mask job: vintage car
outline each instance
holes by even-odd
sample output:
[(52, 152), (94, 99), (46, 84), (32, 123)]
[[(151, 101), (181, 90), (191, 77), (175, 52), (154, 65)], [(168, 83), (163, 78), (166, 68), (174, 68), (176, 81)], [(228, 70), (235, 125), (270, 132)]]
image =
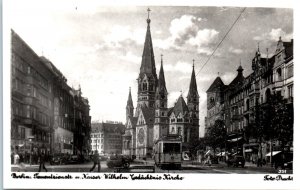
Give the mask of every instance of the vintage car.
[(68, 160), (68, 156), (64, 154), (54, 154), (50, 159), (50, 165), (57, 165), (66, 164)]
[(108, 168), (119, 168), (119, 167), (127, 169), (128, 167), (129, 169), (130, 163), (130, 159), (128, 159), (128, 157), (121, 155), (114, 155), (110, 156), (107, 160), (107, 164)]
[(237, 155), (233, 155), (235, 156), (230, 157), (227, 162), (228, 167), (232, 166), (237, 167), (239, 166), (244, 167), (245, 165), (245, 160), (243, 156)]

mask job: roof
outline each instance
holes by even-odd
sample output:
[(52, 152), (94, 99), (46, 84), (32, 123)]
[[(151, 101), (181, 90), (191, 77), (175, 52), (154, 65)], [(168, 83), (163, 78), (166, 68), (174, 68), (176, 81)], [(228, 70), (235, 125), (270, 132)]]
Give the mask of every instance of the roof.
[(163, 61), (161, 59), (161, 65), (160, 69), (158, 83), (157, 88), (157, 90), (158, 88), (157, 93), (162, 91), (163, 92), (167, 92), (165, 80), (164, 73), (163, 65)]
[(141, 110), (145, 120), (146, 124), (152, 124), (154, 123), (154, 119), (155, 111), (153, 108), (143, 107), (141, 107)]
[(151, 74), (156, 78), (157, 78), (156, 71), (154, 55), (152, 41), (150, 29), (150, 22), (148, 22), (147, 26), (147, 30), (145, 39), (143, 53), (142, 57), (142, 61), (140, 69), (140, 76), (145, 73)]
[(129, 92), (127, 103), (127, 106), (132, 107), (133, 107), (133, 103), (131, 93), (131, 89), (130, 87)]
[(129, 116), (129, 119), (132, 125), (132, 128), (136, 127), (137, 122), (138, 118), (139, 117), (135, 117)]
[(245, 79), (243, 75), (239, 75), (239, 73), (228, 86), (230, 87), (228, 88), (235, 87), (237, 85), (243, 84), (244, 79)]
[(172, 108), (168, 108), (167, 113), (168, 118), (170, 116), (172, 112), (174, 107), (170, 107)]
[(289, 42), (283, 42), (283, 47), (284, 45), (285, 49), (286, 58), (288, 58), (292, 56), (293, 56), (293, 39)]
[(104, 132), (113, 133), (118, 132), (116, 133), (121, 133), (123, 134), (125, 130), (125, 125), (124, 125), (121, 123), (92, 123), (91, 126), (91, 133), (95, 133)]
[(193, 64), (193, 69), (192, 71), (190, 84), (189, 88), (188, 97), (191, 96), (200, 98), (199, 97), (199, 95), (197, 90), (197, 86), (195, 74), (194, 70), (194, 66)]
[(189, 110), (185, 101), (182, 96), (180, 96), (176, 103), (175, 104), (175, 105), (172, 111), (175, 115), (176, 116), (177, 116), (180, 114), (178, 113), (182, 113), (183, 116), (186, 112), (190, 111)]
[(241, 66), (239, 66), (238, 70), (237, 68), (238, 73), (237, 75), (233, 80), (228, 86), (230, 87), (228, 88), (235, 87), (237, 85), (242, 85), (244, 81), (245, 77), (244, 77), (242, 72), (243, 70)]
[(216, 88), (223, 88), (225, 86), (221, 78), (218, 76), (211, 85), (206, 92), (211, 92), (215, 91)]

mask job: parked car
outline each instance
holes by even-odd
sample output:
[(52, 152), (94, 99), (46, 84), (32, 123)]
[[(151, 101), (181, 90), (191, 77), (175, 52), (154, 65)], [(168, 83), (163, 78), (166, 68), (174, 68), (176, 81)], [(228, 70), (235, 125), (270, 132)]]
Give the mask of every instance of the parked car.
[(68, 158), (67, 163), (68, 164), (76, 164), (81, 163), (81, 160), (78, 155), (72, 155)]
[(244, 157), (239, 155), (236, 155), (228, 159), (227, 163), (228, 167), (232, 166), (237, 167), (239, 166), (244, 167), (245, 165), (245, 161)]
[(290, 162), (285, 162), (283, 165), (283, 169), (288, 169), (292, 170), (293, 168), (293, 161), (288, 161)]
[(100, 160), (103, 161), (109, 160), (107, 159), (110, 157), (106, 154), (100, 154), (99, 157), (100, 155)]
[(68, 159), (68, 157), (66, 155), (62, 154), (57, 154), (53, 155), (50, 159), (50, 164), (53, 165), (57, 165), (66, 164)]
[(112, 157), (111, 155), (107, 161), (107, 165), (109, 169), (110, 168), (121, 167), (126, 169), (129, 168), (130, 164), (130, 158), (129, 160), (126, 156), (120, 155), (113, 155)]

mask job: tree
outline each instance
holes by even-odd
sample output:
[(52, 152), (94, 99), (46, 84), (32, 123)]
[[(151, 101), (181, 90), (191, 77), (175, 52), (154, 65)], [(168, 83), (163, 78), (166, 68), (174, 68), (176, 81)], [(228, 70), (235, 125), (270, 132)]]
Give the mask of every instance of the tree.
[(204, 139), (207, 145), (212, 147), (214, 151), (214, 153), (217, 148), (223, 148), (225, 145), (226, 141), (227, 137), (226, 139), (227, 134), (224, 125), (224, 121), (222, 120), (216, 120), (214, 125), (210, 128), (208, 129), (207, 134)]
[(293, 104), (287, 104), (286, 100), (284, 100), (282, 96), (277, 95), (273, 95), (271, 101), (271, 111), (275, 114), (271, 116), (270, 122), (270, 126), (272, 126), (273, 137), (281, 143), (282, 150), (287, 143), (293, 141), (293, 125), (294, 119), (293, 108)]
[[(274, 94), (269, 96), (266, 103), (262, 104), (256, 104), (254, 111), (255, 120), (255, 124), (250, 124), (245, 130), (245, 135), (248, 139), (252, 137), (257, 139), (259, 143), (260, 149), (261, 150), (261, 143), (264, 141), (271, 141), (271, 145), (274, 140), (278, 140), (281, 144), (281, 148), (284, 152), (284, 146), (289, 142), (293, 142), (293, 104), (287, 104), (286, 99), (285, 101), (281, 95)], [(262, 151), (259, 151), (260, 155), (262, 158)]]

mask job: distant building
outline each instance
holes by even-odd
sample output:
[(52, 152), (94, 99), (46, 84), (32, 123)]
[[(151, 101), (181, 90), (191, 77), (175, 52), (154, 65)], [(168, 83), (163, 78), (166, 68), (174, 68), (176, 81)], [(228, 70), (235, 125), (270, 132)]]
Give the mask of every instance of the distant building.
[(46, 154), (59, 153), (68, 153), (73, 154), (89, 152), (90, 124), (91, 118), (89, 115), (89, 104), (87, 99), (81, 96), (81, 89), (76, 90), (67, 85), (67, 80), (59, 70), (54, 65), (51, 61), (44, 57), (39, 57), (13, 30), (11, 40), (12, 44), (11, 53), (11, 106), (12, 110), (11, 115), (11, 151), (19, 151), (20, 153), (31, 152), (35, 154), (39, 152), (45, 152)]
[(121, 123), (105, 123), (101, 122), (103, 123), (92, 123), (91, 140), (91, 150), (93, 151), (97, 150), (100, 153), (115, 154), (113, 153), (120, 154), (122, 153), (122, 135), (124, 134), (125, 126)]

